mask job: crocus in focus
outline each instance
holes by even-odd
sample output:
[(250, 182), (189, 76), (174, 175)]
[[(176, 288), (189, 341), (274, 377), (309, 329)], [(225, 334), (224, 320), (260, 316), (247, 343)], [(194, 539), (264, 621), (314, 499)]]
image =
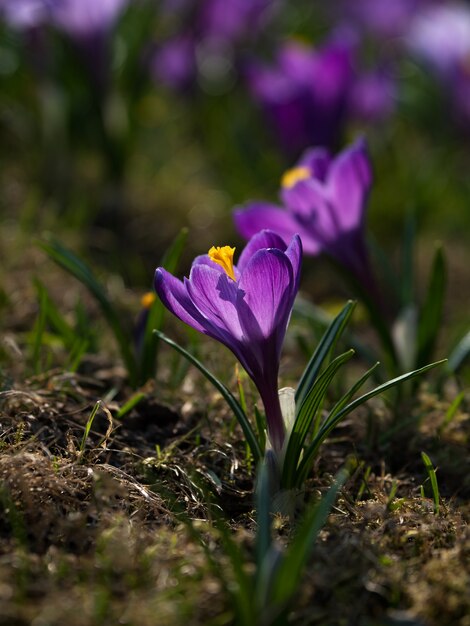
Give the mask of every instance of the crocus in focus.
[(252, 202), (234, 212), (235, 224), (241, 235), (247, 239), (263, 228), (274, 229), (287, 242), (295, 232), (300, 235), (305, 253), (312, 255), (325, 253), (347, 268), (368, 292), (375, 290), (375, 282), (372, 275), (365, 240), (365, 218), (367, 201), (372, 181), (372, 170), (365, 143), (361, 138), (333, 159), (325, 148), (314, 148), (307, 151), (293, 169), (287, 171), (282, 179), (281, 197), (284, 207), (264, 202)]
[(275, 451), (280, 454), (285, 438), (285, 428), (279, 400), (277, 383), (282, 345), (296, 294), (298, 290), (302, 251), (300, 238), (295, 234), (287, 247), (281, 237), (269, 230), (263, 230), (252, 237), (241, 254), (237, 266), (233, 262), (234, 247), (212, 247), (207, 255), (197, 257), (192, 265), (189, 277), (181, 281), (162, 268), (157, 268), (155, 276), (155, 289), (163, 304), (182, 321), (199, 331), (221, 342), (235, 354), (257, 387), (264, 405), (269, 439)]

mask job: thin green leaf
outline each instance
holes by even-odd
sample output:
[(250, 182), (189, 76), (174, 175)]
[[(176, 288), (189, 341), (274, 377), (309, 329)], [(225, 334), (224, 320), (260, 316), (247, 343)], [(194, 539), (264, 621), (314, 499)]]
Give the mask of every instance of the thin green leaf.
[(311, 388), (314, 381), (318, 375), (325, 360), (342, 334), (350, 318), (355, 305), (354, 301), (349, 301), (335, 319), (331, 323), (322, 338), (301, 377), (296, 393), (296, 403), (299, 407), (303, 402), (306, 395)]
[(91, 270), (84, 262), (68, 249), (57, 241), (49, 242), (39, 242), (40, 246), (52, 260), (80, 281), (89, 291), (98, 303), (118, 343), (123, 360), (126, 366), (131, 384), (135, 385), (137, 381), (137, 364), (131, 348), (132, 342), (129, 333), (126, 332), (115, 309), (108, 298), (104, 286), (96, 279)]
[(414, 211), (408, 210), (405, 220), (403, 239), (402, 258), (401, 285), (401, 307), (406, 308), (412, 305), (414, 300), (413, 294), (414, 292), (414, 253), (416, 234), (416, 217)]
[(119, 410), (116, 416), (118, 419), (122, 419), (126, 415), (136, 406), (143, 400), (147, 397), (145, 393), (141, 392), (138, 392), (131, 397)]
[(455, 398), (446, 412), (444, 419), (442, 423), (439, 428), (439, 434), (451, 423), (455, 416), (461, 404), (465, 397), (465, 391), (461, 391)]
[[(152, 331), (162, 329), (166, 310), (162, 302), (157, 298), (153, 303), (149, 309), (144, 331), (142, 343), (142, 348), (140, 356), (140, 369), (139, 376), (141, 385), (156, 375), (158, 344), (158, 338)], [(161, 262), (161, 266), (171, 273), (175, 273), (187, 240), (188, 232), (188, 228), (183, 228), (176, 237), (166, 252)]]
[(84, 433), (80, 444), (79, 453), (80, 458), (83, 454), (85, 449), (86, 442), (88, 438), (92, 425), (97, 413), (101, 406), (101, 402), (99, 399), (95, 404), (93, 409), (88, 419), (86, 424)]
[(438, 246), (435, 253), (428, 287), (425, 300), (421, 312), (418, 325), (418, 332), (417, 341), (418, 351), (416, 365), (420, 365), (428, 361), (432, 356), (442, 319), (442, 315), (446, 283), (446, 264), (442, 246)]
[(298, 588), (303, 569), (309, 558), (314, 544), (320, 531), (324, 526), (339, 491), (347, 479), (349, 474), (346, 470), (341, 470), (338, 475), (333, 485), (317, 505), (313, 507), (306, 513), (302, 522), (278, 569), (272, 588), (272, 602), (283, 606), (290, 601)]
[(305, 452), (297, 473), (297, 484), (299, 485), (303, 483), (306, 477), (322, 443), (339, 422), (347, 415), (355, 409), (373, 397), (405, 381), (420, 375), (433, 368), (446, 362), (441, 360), (418, 369), (404, 374), (384, 383), (349, 403), (334, 415), (330, 415), (321, 428)]
[(45, 306), (45, 311), (48, 323), (59, 335), (64, 344), (64, 346), (70, 349), (76, 342), (76, 333), (60, 312), (52, 300), (46, 288), (40, 280), (34, 279), (34, 284), (40, 300)]
[(376, 370), (381, 363), (377, 362), (368, 370), (365, 373), (335, 404), (331, 410), (328, 419), (332, 419), (339, 411), (343, 409), (351, 399), (360, 389)]
[(259, 463), (262, 457), (262, 452), (256, 436), (246, 415), (235, 397), (222, 382), (215, 377), (200, 361), (178, 344), (159, 331), (155, 330), (155, 334), (163, 341), (169, 345), (177, 351), (200, 371), (221, 394), (234, 413), (243, 431), (248, 444), (252, 453), (255, 464)]
[(350, 359), (353, 355), (355, 351), (351, 350), (335, 358), (313, 383), (311, 388), (306, 394), (297, 414), (287, 446), (283, 467), (282, 483), (284, 488), (288, 489), (294, 486), (296, 469), (302, 452), (305, 440), (310, 430), (318, 411), (322, 405), (327, 391), (331, 382), (342, 365)]
[(256, 545), (256, 555), (257, 571), (260, 572), (264, 561), (272, 543), (271, 530), (271, 481), (269, 464), (270, 460), (266, 458), (260, 463), (258, 473), (256, 485), (256, 500), (257, 522)]
[(440, 500), (439, 491), (436, 473), (431, 460), (429, 456), (425, 452), (421, 452), (421, 456), (424, 464), (426, 468), (431, 485), (433, 495), (434, 505), (434, 512), (437, 516), (439, 514), (440, 504)]
[(350, 271), (348, 267), (330, 258), (329, 260), (333, 265), (345, 278), (350, 283), (351, 287), (366, 308), (371, 322), (375, 329), (380, 339), (384, 352), (384, 360), (386, 360), (387, 367), (389, 371), (395, 371), (397, 364), (397, 355), (389, 326), (386, 322), (382, 308), (379, 301), (381, 295), (368, 289), (359, 281), (354, 273)]
[(465, 361), (469, 358), (470, 354), (470, 331), (468, 331), (458, 343), (454, 348), (449, 356), (447, 365), (446, 369), (452, 373), (456, 373)]

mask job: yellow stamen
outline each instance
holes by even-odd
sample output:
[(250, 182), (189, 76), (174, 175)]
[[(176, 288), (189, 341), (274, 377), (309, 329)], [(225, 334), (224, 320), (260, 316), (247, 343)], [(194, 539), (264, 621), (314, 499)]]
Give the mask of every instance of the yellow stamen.
[(309, 179), (312, 175), (310, 168), (306, 166), (299, 166), (293, 168), (286, 171), (282, 177), (281, 182), (282, 187), (288, 189), (292, 187), (297, 183), (303, 180)]
[(141, 298), (141, 304), (142, 308), (146, 309), (150, 309), (152, 305), (156, 299), (156, 294), (152, 292), (146, 292)]
[(235, 281), (236, 279), (234, 272), (233, 261), (233, 256), (235, 251), (235, 247), (226, 246), (220, 247), (212, 246), (208, 253), (211, 260), (220, 265), (231, 279)]

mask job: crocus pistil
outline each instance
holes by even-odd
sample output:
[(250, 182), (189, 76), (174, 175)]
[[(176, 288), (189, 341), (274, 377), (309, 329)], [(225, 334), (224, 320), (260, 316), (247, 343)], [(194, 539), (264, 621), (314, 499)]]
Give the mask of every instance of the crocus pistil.
[(231, 279), (235, 281), (236, 279), (234, 271), (233, 257), (235, 252), (235, 247), (226, 246), (220, 247), (212, 246), (208, 253), (209, 258), (216, 263), (222, 267), (226, 273)]
[(312, 175), (311, 169), (307, 166), (298, 166), (287, 170), (283, 175), (281, 179), (281, 185), (284, 189), (288, 189), (293, 187), (299, 182), (304, 180), (308, 180)]

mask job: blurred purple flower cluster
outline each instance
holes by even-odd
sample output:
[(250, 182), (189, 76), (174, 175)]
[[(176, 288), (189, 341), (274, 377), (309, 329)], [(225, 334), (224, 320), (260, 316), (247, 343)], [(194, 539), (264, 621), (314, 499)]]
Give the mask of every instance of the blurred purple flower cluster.
[(457, 117), (467, 125), (470, 120), (470, 7), (468, 3), (460, 2), (449, 2), (430, 6), (425, 10), (416, 14), (410, 25), (406, 39), (407, 46), (411, 53), (429, 69), (441, 83)]
[(0, 16), (12, 26), (22, 29), (28, 29), (48, 23), (62, 30), (74, 38), (81, 39), (87, 39), (98, 33), (105, 33), (113, 24), (129, 0), (0, 0)]
[(165, 84), (174, 89), (184, 89), (193, 84), (198, 74), (210, 80), (223, 78), (230, 74), (233, 68), (235, 47), (243, 41), (251, 39), (267, 24), (278, 3), (271, 0), (168, 0), (164, 5), (164, 12), (167, 18), (175, 18), (179, 30), (157, 45), (152, 56), (151, 70), (156, 80)]
[(364, 72), (358, 69), (357, 40), (351, 32), (341, 30), (328, 42), (317, 48), (294, 42), (286, 42), (278, 50), (276, 62), (270, 66), (256, 62), (250, 64), (247, 75), (250, 91), (263, 110), (285, 152), (295, 157), (309, 145), (335, 146), (341, 138), (346, 121), (352, 118), (359, 121), (376, 122), (389, 115), (394, 108), (395, 85), (391, 74), (383, 67)]

